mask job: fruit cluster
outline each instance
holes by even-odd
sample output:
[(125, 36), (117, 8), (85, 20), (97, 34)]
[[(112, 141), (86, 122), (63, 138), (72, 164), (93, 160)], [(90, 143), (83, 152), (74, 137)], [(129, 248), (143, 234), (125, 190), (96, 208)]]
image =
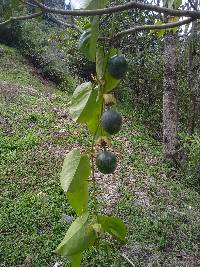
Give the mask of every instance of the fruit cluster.
[[(109, 134), (112, 135), (116, 134), (120, 131), (122, 123), (122, 118), (120, 114), (116, 111), (111, 109), (112, 110), (105, 111), (102, 116), (101, 119), (101, 125), (104, 130)], [(96, 159), (96, 163), (98, 170), (104, 174), (109, 174), (114, 172), (117, 166), (117, 161), (116, 157), (112, 152), (106, 151), (106, 148), (105, 150), (98, 153)]]
[[(106, 111), (102, 114), (101, 121), (101, 126), (106, 133), (110, 135), (116, 134), (120, 131), (122, 123), (122, 118), (120, 114), (116, 111), (112, 109)], [(107, 65), (107, 70), (110, 76), (111, 77), (116, 80), (121, 80), (126, 75), (128, 68), (128, 64), (124, 56), (116, 54), (109, 59)], [(117, 161), (116, 157), (113, 153), (106, 150), (104, 145), (104, 151), (99, 152), (96, 157), (96, 163), (98, 170), (104, 174), (109, 174), (114, 172), (117, 166)], [(88, 51), (90, 50), (91, 40), (91, 30), (89, 29), (84, 31), (79, 40), (79, 48), (82, 53), (91, 61), (91, 55)]]

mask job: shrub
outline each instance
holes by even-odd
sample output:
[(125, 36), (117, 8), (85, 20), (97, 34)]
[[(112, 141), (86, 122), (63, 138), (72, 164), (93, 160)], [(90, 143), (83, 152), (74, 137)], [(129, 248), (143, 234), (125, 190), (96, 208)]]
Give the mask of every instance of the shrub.
[(22, 54), (26, 56), (36, 67), (40, 69), (44, 77), (47, 77), (61, 86), (62, 90), (67, 90), (73, 88), (75, 85), (76, 77), (72, 77), (69, 66), (67, 62), (65, 53), (54, 44), (50, 43), (49, 39), (52, 32), (58, 31), (58, 28), (45, 21), (40, 21), (34, 20), (32, 21), (26, 21), (19, 23), (14, 23), (11, 27), (7, 28), (7, 35), (9, 38), (6, 37), (3, 41), (12, 45), (14, 45), (21, 50)]
[(182, 164), (182, 168), (180, 172), (181, 177), (184, 183), (188, 186), (193, 188), (197, 191), (200, 192), (200, 139), (199, 132), (195, 132), (191, 137), (189, 134), (185, 133), (180, 134), (180, 137), (181, 147), (183, 147), (183, 153)]

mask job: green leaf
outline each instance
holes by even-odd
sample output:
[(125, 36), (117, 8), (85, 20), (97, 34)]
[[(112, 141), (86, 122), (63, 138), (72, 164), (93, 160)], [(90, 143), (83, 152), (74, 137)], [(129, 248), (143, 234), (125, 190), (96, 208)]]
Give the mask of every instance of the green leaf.
[(78, 48), (88, 60), (93, 60), (90, 58), (89, 49), (90, 51), (90, 46), (91, 32), (91, 28), (87, 29), (89, 30), (84, 31), (81, 35), (79, 39), (78, 46)]
[[(86, 123), (90, 132), (93, 133), (95, 132), (98, 126), (100, 118), (101, 113), (101, 109), (103, 100), (103, 96), (100, 96), (98, 87), (94, 88), (93, 89), (93, 85), (89, 82), (90, 83), (85, 83), (77, 87), (73, 95), (69, 110), (71, 114), (73, 119), (81, 123)], [(99, 134), (100, 132), (100, 126), (98, 132)]]
[(76, 212), (79, 215), (86, 211), (87, 211), (88, 207), (88, 181), (87, 181), (91, 171), (90, 161), (87, 155), (81, 155), (79, 150), (78, 149), (74, 149), (66, 155), (61, 173), (60, 179), (61, 183), (61, 186), (64, 191), (67, 192), (67, 197), (69, 202), (72, 207)]
[(77, 87), (72, 97), (72, 98), (69, 110), (72, 117), (74, 121), (77, 121), (81, 123), (86, 123), (89, 125), (93, 125), (93, 123), (97, 121), (100, 113), (101, 112), (102, 98), (98, 97), (98, 88), (93, 88), (93, 87), (92, 83), (88, 82), (84, 83)]
[(108, 62), (112, 56), (113, 56), (118, 53), (118, 50), (115, 48), (111, 48), (107, 56), (106, 61), (106, 70), (104, 80), (105, 80), (104, 93), (110, 92), (111, 91), (115, 88), (117, 87), (120, 82), (120, 80), (117, 80), (115, 79), (109, 74), (107, 66), (108, 66)]
[(72, 97), (69, 110), (73, 120), (76, 121), (80, 120), (79, 121), (79, 122), (83, 120), (84, 122), (84, 117), (86, 112), (87, 114), (87, 106), (92, 94), (92, 92), (93, 86), (91, 82), (87, 82), (78, 86), (75, 90)]
[[(169, 22), (178, 22), (179, 20), (179, 18), (178, 17), (174, 17), (172, 16), (168, 18)], [(167, 29), (164, 31), (169, 32), (176, 33), (176, 32), (178, 29), (178, 27), (175, 27)]]
[(107, 93), (111, 91), (117, 87), (120, 82), (120, 80), (117, 80), (112, 77), (109, 73), (108, 70), (105, 75), (105, 83), (106, 81), (104, 89), (104, 93)]
[(82, 33), (79, 39), (78, 46), (79, 50), (84, 54), (87, 59), (93, 62), (97, 61), (96, 60), (96, 49), (99, 32), (99, 16), (95, 16), (95, 17), (91, 19), (91, 24), (89, 24), (89, 28), (87, 28), (87, 30)]
[(182, 0), (175, 0), (174, 3), (174, 8), (177, 9), (181, 6), (182, 2)]
[[(156, 30), (158, 29), (154, 30), (150, 30), (151, 33), (156, 33), (160, 39), (161, 38), (164, 36), (165, 30), (165, 29)], [(161, 25), (162, 23), (162, 21), (158, 20), (153, 24), (156, 25)]]
[[(63, 256), (71, 256), (79, 254), (83, 251), (89, 247), (94, 244), (96, 238), (96, 234), (92, 226), (88, 224), (87, 223), (89, 214), (87, 213), (82, 214), (82, 216), (78, 217), (71, 225), (66, 234), (63, 240), (57, 248), (55, 252)], [(74, 264), (78, 262), (75, 261), (74, 257), (70, 257), (74, 262)]]
[(103, 48), (102, 47), (98, 47), (96, 51), (96, 71), (98, 80), (102, 80), (105, 72), (106, 62), (106, 61)]
[(69, 192), (67, 193), (67, 197), (68, 201), (74, 210), (76, 211), (77, 215), (79, 215), (88, 210), (88, 200), (89, 196), (88, 183), (86, 180), (84, 183), (83, 181), (81, 188), (80, 187), (77, 191)]
[(127, 228), (123, 221), (119, 218), (111, 216), (101, 215), (99, 215), (98, 218), (98, 223), (100, 223), (101, 224), (104, 231), (104, 232), (108, 232), (110, 234), (123, 241), (125, 241), (125, 237), (127, 233)]
[(69, 260), (71, 263), (72, 267), (80, 267), (81, 266), (82, 254), (83, 253), (78, 253), (80, 254), (76, 254), (74, 255), (68, 256)]
[(96, 60), (96, 49), (98, 36), (99, 22), (99, 18), (100, 17), (96, 16), (92, 19), (91, 28), (91, 33), (89, 41), (88, 52), (88, 57), (91, 61), (95, 62)]
[(177, 32), (178, 28), (179, 27), (173, 27), (175, 28), (171, 28), (167, 31), (170, 31), (174, 34)]
[(60, 177), (61, 185), (62, 189), (66, 192), (73, 192), (82, 187), (82, 183), (87, 180), (90, 175), (91, 170), (90, 161), (87, 155), (81, 155), (80, 151), (78, 149), (74, 149), (66, 155), (61, 173)]

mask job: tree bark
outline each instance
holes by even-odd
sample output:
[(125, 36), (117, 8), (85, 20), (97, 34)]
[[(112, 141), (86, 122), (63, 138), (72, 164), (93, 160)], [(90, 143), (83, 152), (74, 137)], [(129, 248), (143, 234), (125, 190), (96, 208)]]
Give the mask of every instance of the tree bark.
[(176, 68), (177, 64), (176, 45), (176, 36), (171, 33), (166, 33), (164, 39), (165, 44), (164, 45), (164, 70), (163, 93), (163, 145), (164, 159), (169, 162), (173, 164), (177, 164), (177, 143), (178, 145), (177, 136), (177, 126), (178, 122), (177, 113), (177, 107), (176, 84)]

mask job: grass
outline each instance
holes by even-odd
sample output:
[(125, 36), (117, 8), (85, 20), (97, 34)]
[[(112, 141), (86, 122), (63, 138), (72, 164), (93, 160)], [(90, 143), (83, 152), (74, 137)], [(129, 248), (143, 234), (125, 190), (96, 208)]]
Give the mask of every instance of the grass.
[[(65, 93), (57, 90), (37, 76), (33, 70), (15, 50), (1, 45), (0, 49), (1, 53), (0, 64), (0, 170), (1, 175), (0, 184), (1, 191), (0, 240), (0, 258), (1, 266), (7, 266), (11, 267), (24, 266), (42, 267), (53, 266), (56, 261), (66, 262), (65, 266), (69, 266), (66, 259), (55, 255), (53, 251), (63, 238), (69, 225), (65, 220), (66, 215), (74, 217), (74, 213), (68, 204), (65, 195), (60, 187), (59, 176), (64, 156), (72, 147), (82, 146), (87, 147), (90, 141), (84, 128), (72, 123), (66, 106), (69, 96)], [(173, 178), (169, 178), (168, 169), (162, 161), (162, 151), (159, 143), (151, 138), (145, 127), (138, 122), (136, 114), (131, 115), (124, 106), (119, 107), (124, 117), (124, 126), (120, 134), (113, 142), (120, 164), (115, 176), (107, 176), (99, 186), (99, 200), (101, 204), (98, 208), (112, 213), (124, 219), (128, 227), (127, 243), (121, 249), (115, 242), (111, 249), (111, 262), (107, 264), (105, 251), (101, 250), (97, 254), (93, 248), (87, 252), (84, 259), (83, 266), (92, 267), (101, 266), (129, 266), (128, 261), (119, 255), (124, 254), (137, 266), (200, 266), (199, 244), (200, 236), (200, 197), (198, 193), (188, 188)], [(109, 201), (104, 199), (108, 188)], [(104, 248), (104, 242), (100, 246)]]
[(33, 69), (29, 66), (24, 58), (14, 49), (10, 47), (1, 44), (0, 47), (0, 63), (1, 69), (0, 76), (0, 80), (5, 81), (7, 81), (16, 85), (29, 86), (31, 86), (38, 89), (42, 89), (43, 85), (40, 79), (38, 79), (36, 74), (33, 73)]

